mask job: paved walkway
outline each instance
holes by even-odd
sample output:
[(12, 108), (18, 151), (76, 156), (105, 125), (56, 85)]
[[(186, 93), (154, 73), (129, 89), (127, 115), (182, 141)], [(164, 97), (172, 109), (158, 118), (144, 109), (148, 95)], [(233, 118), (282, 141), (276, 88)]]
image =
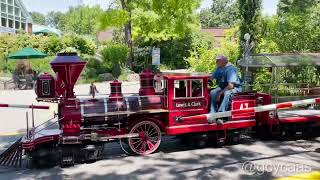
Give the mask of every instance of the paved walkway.
[(239, 179), (243, 180), (258, 179), (266, 180), (290, 176), (297, 174), (315, 172), (320, 170), (320, 153), (314, 151), (320, 147), (320, 139), (313, 141), (307, 141), (303, 140), (283, 142), (275, 141), (247, 141), (242, 144), (236, 145), (232, 145), (221, 148), (208, 147), (198, 148), (192, 148), (182, 144), (181, 142), (173, 137), (166, 137), (160, 147), (160, 151), (154, 154), (147, 156), (128, 156), (123, 153), (117, 143), (107, 144), (105, 152), (105, 159), (91, 164), (82, 164), (67, 168), (63, 168), (57, 167), (49, 169), (37, 170), (22, 170), (16, 171), (8, 169), (0, 169), (0, 179), (96, 179), (124, 180), (151, 179), (216, 179), (220, 180), (231, 179)]
[[(36, 102), (36, 95), (34, 90), (6, 90), (4, 91), (0, 91), (0, 103), (15, 104), (23, 104), (30, 105), (28, 104), (46, 105), (50, 106), (50, 110), (34, 110), (35, 116), (35, 125), (40, 124), (52, 118), (57, 111), (57, 103), (52, 103)], [(32, 110), (28, 109), (1, 108), (0, 109), (0, 124), (1, 122), (0, 131), (0, 136), (12, 135), (24, 133), (26, 129), (26, 111), (29, 115), (29, 119), (31, 119), (31, 111)], [(139, 82), (124, 82), (122, 88), (123, 93), (137, 93), (139, 90)], [(89, 89), (90, 84), (82, 84), (75, 87), (75, 93), (81, 95), (80, 98), (88, 97)], [(102, 95), (97, 94), (98, 96), (104, 97), (107, 96), (102, 94), (106, 94), (110, 93), (110, 87), (109, 82), (105, 82), (101, 83), (96, 83), (97, 88)]]

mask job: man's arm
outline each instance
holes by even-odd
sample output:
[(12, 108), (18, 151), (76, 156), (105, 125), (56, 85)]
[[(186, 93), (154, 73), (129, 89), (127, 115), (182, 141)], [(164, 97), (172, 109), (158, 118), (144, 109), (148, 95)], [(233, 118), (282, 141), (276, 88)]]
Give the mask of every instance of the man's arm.
[(211, 80), (213, 80), (217, 78), (217, 75), (218, 71), (217, 73), (218, 69), (216, 69), (209, 78)]
[(234, 69), (229, 69), (231, 70), (227, 71), (227, 75), (226, 80), (228, 83), (228, 84), (223, 90), (219, 92), (219, 100), (220, 98), (220, 97), (223, 93), (224, 95), (224, 92), (229, 90), (234, 89), (235, 85), (235, 84), (237, 81), (237, 72), (235, 68), (232, 68)]
[[(224, 94), (224, 92), (229, 90), (234, 89), (234, 83), (228, 83), (228, 84), (223, 90), (219, 92), (219, 97), (223, 94)], [(219, 99), (220, 99), (221, 98), (219, 98)]]

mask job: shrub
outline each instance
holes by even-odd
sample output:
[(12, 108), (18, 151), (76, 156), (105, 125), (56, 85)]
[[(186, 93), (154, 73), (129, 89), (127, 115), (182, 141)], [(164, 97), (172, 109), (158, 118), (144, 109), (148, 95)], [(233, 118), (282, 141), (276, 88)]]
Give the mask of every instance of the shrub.
[[(79, 52), (81, 56), (86, 55), (92, 55), (95, 53), (96, 47), (94, 43), (90, 40), (78, 35), (71, 34), (60, 37), (54, 36), (39, 36), (31, 35), (31, 36), (24, 34), (18, 34), (14, 35), (2, 34), (0, 37), (0, 71), (5, 71), (7, 70), (12, 73), (15, 67), (15, 63), (9, 59), (7, 64), (5, 59), (9, 54), (20, 50), (26, 47), (31, 47), (36, 49), (49, 55), (49, 56), (53, 56), (60, 51), (69, 47), (73, 47)], [(44, 60), (39, 59), (35, 60), (31, 60), (31, 64), (39, 71), (49, 71), (50, 69), (48, 61), (54, 57), (49, 57)]]
[(124, 67), (126, 62), (128, 58), (128, 54), (129, 50), (127, 46), (123, 44), (113, 43), (107, 43), (101, 51), (101, 54), (103, 57), (102, 67), (105, 68), (106, 72), (111, 72), (115, 78), (118, 78), (120, 76), (121, 72), (121, 68)]
[(218, 55), (222, 54), (228, 57), (228, 58), (230, 62), (235, 64), (236, 60), (239, 55), (239, 49), (238, 44), (234, 38), (236, 33), (237, 33), (237, 29), (232, 29), (227, 32), (226, 33), (226, 37), (222, 40), (219, 48), (212, 49), (202, 45), (201, 44), (197, 46), (193, 46), (193, 49), (190, 50), (191, 56), (185, 59), (189, 64), (192, 71), (211, 73), (215, 68), (216, 67), (215, 63), (215, 59)]
[(210, 49), (212, 44), (211, 39), (207, 36), (199, 32), (191, 32), (187, 34), (182, 38), (178, 39), (173, 39), (165, 41), (157, 42), (136, 42), (136, 45), (140, 48), (146, 48), (144, 55), (135, 56), (135, 63), (139, 68), (134, 69), (135, 72), (138, 72), (145, 67), (140, 66), (145, 66), (151, 64), (152, 54), (152, 47), (159, 47), (161, 52), (160, 56), (161, 60), (161, 66), (165, 66), (169, 69), (180, 69), (189, 67), (188, 61), (185, 59), (191, 56), (192, 52), (197, 52), (201, 49)]

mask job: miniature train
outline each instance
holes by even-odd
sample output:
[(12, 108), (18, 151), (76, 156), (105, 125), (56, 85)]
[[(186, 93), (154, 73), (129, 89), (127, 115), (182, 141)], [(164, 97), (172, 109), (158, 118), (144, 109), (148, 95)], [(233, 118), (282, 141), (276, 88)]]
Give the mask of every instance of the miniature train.
[[(153, 153), (159, 148), (163, 135), (171, 135), (183, 138), (187, 138), (193, 135), (206, 134), (215, 142), (220, 145), (231, 139), (232, 140), (238, 139), (245, 130), (254, 128), (260, 136), (276, 136), (285, 134), (295, 134), (305, 128), (309, 130), (311, 126), (320, 126), (320, 114), (279, 118), (277, 110), (303, 104), (315, 104), (320, 103), (320, 98), (289, 103), (272, 104), (271, 96), (263, 93), (249, 92), (234, 94), (230, 107), (230, 111), (213, 114), (209, 114), (210, 101), (208, 84), (209, 74), (179, 74), (161, 73), (162, 88), (157, 92), (154, 87), (154, 80), (155, 74), (150, 70), (145, 70), (140, 73), (140, 88), (138, 93), (124, 96), (122, 92), (121, 82), (115, 80), (110, 83), (111, 92), (108, 97), (98, 98), (77, 98), (73, 91), (76, 82), (86, 64), (76, 53), (60, 53), (50, 64), (56, 74), (56, 78), (48, 74), (44, 74), (38, 77), (35, 89), (38, 101), (58, 103), (58, 129), (34, 129), (21, 140), (21, 147), (32, 162), (35, 167), (42, 167), (48, 163), (59, 164), (63, 166), (73, 165), (78, 162), (94, 161), (99, 159), (103, 151), (105, 143), (120, 139), (128, 145), (133, 153), (140, 155), (147, 155)], [(215, 120), (221, 118), (228, 118), (223, 124), (217, 124)]]

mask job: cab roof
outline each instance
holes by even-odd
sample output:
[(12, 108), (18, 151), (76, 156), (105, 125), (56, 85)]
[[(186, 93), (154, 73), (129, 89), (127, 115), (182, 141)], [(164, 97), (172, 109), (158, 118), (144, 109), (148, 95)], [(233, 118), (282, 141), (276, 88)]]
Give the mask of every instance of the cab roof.
[(163, 77), (167, 79), (200, 79), (207, 78), (211, 76), (211, 74), (203, 73), (195, 73), (191, 72), (193, 73), (181, 72), (162, 72)]
[(302, 53), (298, 54), (290, 53), (282, 54), (284, 53), (280, 54), (254, 54), (245, 59), (243, 59), (239, 60), (237, 65), (241, 67), (285, 67), (304, 66), (320, 66), (320, 53)]

